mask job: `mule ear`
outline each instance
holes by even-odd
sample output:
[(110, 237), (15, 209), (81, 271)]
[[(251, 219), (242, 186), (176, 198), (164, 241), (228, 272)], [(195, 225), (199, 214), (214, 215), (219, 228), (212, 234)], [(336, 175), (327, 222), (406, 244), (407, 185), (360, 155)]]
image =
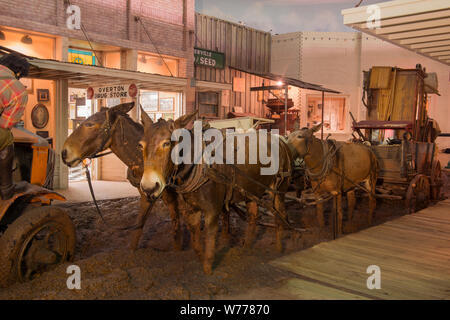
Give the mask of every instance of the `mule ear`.
[(184, 115), (180, 117), (174, 121), (174, 129), (183, 128), (187, 126), (193, 119), (194, 121), (198, 112), (199, 111), (195, 111), (195, 112), (188, 114)]
[(136, 104), (133, 102), (129, 102), (131, 103), (123, 103), (115, 106), (110, 109), (111, 111), (112, 112), (117, 113), (121, 113), (125, 114), (129, 112), (134, 106)]
[(140, 104), (141, 121), (145, 128), (146, 127), (151, 126), (153, 123), (152, 119), (149, 116), (142, 107)]
[(313, 133), (318, 132), (322, 127), (323, 123), (321, 123), (317, 125), (312, 127), (312, 129), (311, 129)]

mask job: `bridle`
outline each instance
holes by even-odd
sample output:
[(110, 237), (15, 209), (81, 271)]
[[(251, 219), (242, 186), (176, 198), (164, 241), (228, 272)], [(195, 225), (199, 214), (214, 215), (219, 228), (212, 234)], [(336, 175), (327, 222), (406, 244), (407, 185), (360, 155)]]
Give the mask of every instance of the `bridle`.
[[(112, 151), (102, 152), (105, 148), (108, 141), (110, 139), (111, 133), (115, 128), (118, 122), (118, 117), (112, 125), (111, 123), (109, 113), (110, 112), (106, 111), (106, 118), (101, 127), (101, 144), (92, 155), (84, 158), (90, 160), (102, 157), (107, 155), (113, 153)], [(79, 159), (82, 161), (82, 166), (85, 170), (85, 173), (91, 195), (98, 214), (104, 223), (109, 227), (113, 229), (121, 231), (128, 230), (133, 230), (137, 229), (141, 227), (140, 225), (134, 225), (122, 228), (114, 227), (108, 224), (103, 215), (98, 205), (93, 188), (89, 167), (92, 161), (87, 162), (83, 162), (83, 159)], [(150, 205), (147, 209), (147, 215)]]
[[(316, 187), (318, 187), (322, 183), (324, 179), (328, 174), (328, 172), (332, 169), (333, 163), (333, 159), (335, 155), (340, 148), (341, 147), (329, 147), (328, 143), (328, 139), (324, 140), (326, 141), (320, 140), (323, 152), (323, 156), (321, 160), (318, 164), (311, 168), (305, 167), (305, 171), (309, 179), (319, 181)], [(302, 136), (303, 139), (305, 139), (306, 147), (306, 152), (303, 157), (304, 159), (308, 155), (310, 155), (311, 147), (314, 137), (312, 134), (311, 137), (307, 136)], [(321, 170), (317, 173), (313, 173), (312, 170), (318, 168), (321, 167)]]

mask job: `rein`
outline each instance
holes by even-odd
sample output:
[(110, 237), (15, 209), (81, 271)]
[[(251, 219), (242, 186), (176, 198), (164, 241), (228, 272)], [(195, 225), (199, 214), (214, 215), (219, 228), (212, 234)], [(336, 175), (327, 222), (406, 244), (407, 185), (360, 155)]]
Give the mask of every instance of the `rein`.
[[(104, 224), (111, 229), (120, 231), (133, 230), (139, 229), (143, 226), (139, 225), (133, 225), (126, 227), (119, 228), (112, 226), (105, 220), (100, 208), (96, 199), (95, 194), (92, 183), (91, 176), (89, 169), (90, 160), (88, 164), (82, 164), (83, 168), (85, 169), (85, 173), (89, 188), (97, 213), (100, 217)], [(94, 153), (92, 156), (86, 157), (86, 159), (94, 159), (102, 157), (107, 155), (113, 153), (113, 151), (103, 152), (106, 144), (109, 139), (111, 131), (116, 127), (118, 120), (117, 120), (111, 125), (108, 112), (106, 112), (106, 119), (102, 126), (102, 142), (100, 146)], [(150, 205), (147, 209), (145, 214), (147, 215), (152, 206)]]
[[(337, 146), (333, 139), (333, 147), (328, 146), (330, 145), (328, 138), (326, 141), (320, 140), (323, 152), (322, 162), (311, 168), (305, 167), (305, 172), (308, 178), (314, 181), (318, 181), (317, 185), (311, 192), (315, 192), (322, 183), (327, 176), (332, 171), (336, 173), (333, 167), (335, 156), (338, 151), (342, 146)], [(317, 173), (313, 173), (312, 170), (319, 167), (321, 165), (321, 170)], [(311, 142), (308, 145), (308, 151), (306, 155), (311, 155), (309, 154)]]

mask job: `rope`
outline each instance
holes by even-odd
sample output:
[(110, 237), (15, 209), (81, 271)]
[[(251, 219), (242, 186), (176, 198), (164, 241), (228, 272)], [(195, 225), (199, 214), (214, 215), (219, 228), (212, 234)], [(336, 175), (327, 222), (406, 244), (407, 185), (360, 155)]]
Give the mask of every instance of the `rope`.
[[(91, 49), (92, 50), (95, 57), (99, 62), (100, 66), (104, 67), (103, 66), (103, 64), (100, 58), (97, 56), (96, 51), (93, 47), (91, 42), (89, 38), (82, 22), (80, 20), (80, 24), (81, 30), (85, 37), (88, 42)], [(67, 1), (70, 6), (72, 5), (70, 1), (71, 0), (67, 0)]]
[(151, 42), (155, 48), (158, 54), (164, 63), (169, 72), (172, 78), (173, 77), (174, 77), (171, 71), (162, 55), (159, 50), (156, 44), (151, 37), (146, 28), (143, 22), (140, 17), (136, 16), (136, 18), (135, 19), (140, 22), (144, 30), (144, 31)]

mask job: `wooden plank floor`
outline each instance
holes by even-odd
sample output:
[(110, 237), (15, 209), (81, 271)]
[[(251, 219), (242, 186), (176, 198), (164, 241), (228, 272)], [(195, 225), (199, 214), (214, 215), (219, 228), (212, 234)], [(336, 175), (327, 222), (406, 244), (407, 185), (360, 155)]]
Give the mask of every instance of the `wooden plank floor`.
[[(273, 261), (272, 265), (295, 274), (280, 290), (301, 299), (450, 299), (450, 200), (446, 200), (412, 215), (406, 215), (392, 221), (348, 235), (333, 241), (321, 243), (309, 249), (289, 255)], [(369, 276), (366, 272), (369, 265), (378, 265), (381, 270), (381, 289), (368, 289), (366, 283)]]

